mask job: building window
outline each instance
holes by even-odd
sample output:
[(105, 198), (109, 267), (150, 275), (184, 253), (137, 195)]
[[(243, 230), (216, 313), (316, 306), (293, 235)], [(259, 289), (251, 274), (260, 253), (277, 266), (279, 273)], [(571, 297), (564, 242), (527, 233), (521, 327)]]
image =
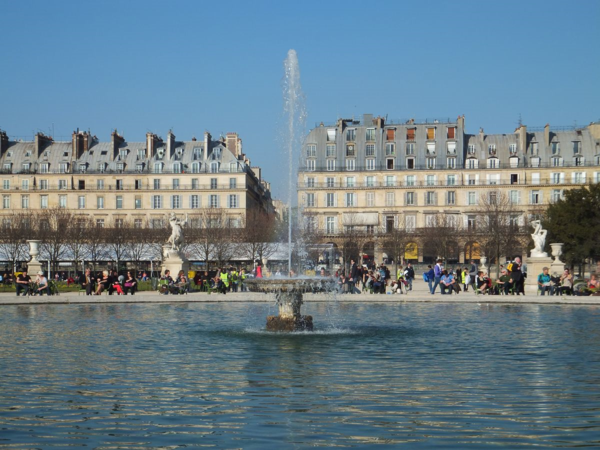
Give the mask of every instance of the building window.
[(346, 201), (346, 205), (345, 206), (349, 207), (353, 207), (357, 206), (356, 203), (356, 197), (355, 193), (346, 193), (345, 197)]
[(414, 169), (415, 167), (415, 159), (413, 158), (407, 158), (406, 161), (406, 168), (409, 169)]
[(350, 142), (354, 142), (356, 139), (356, 129), (352, 128), (348, 128), (346, 131), (346, 141)]
[(29, 190), (29, 180), (27, 179), (23, 179), (22, 182), (21, 189), (24, 190)]
[(495, 156), (496, 154), (496, 146), (495, 144), (492, 144), (488, 145), (488, 154), (491, 156)]
[(513, 143), (514, 144), (509, 144), (509, 153), (512, 154), (516, 154), (517, 152), (517, 144)]
[(385, 152), (386, 156), (396, 155), (395, 154), (395, 143), (386, 143), (385, 146)]
[(152, 198), (152, 208), (155, 209), (161, 209), (162, 207), (162, 196), (160, 195), (153, 195)]
[(3, 209), (10, 209), (10, 195), (3, 195)]
[(134, 219), (134, 228), (138, 229), (142, 228), (142, 219)]
[(194, 194), (190, 196), (190, 208), (193, 209), (198, 209), (200, 206), (200, 199), (199, 195), (195, 194)]
[(574, 165), (577, 166), (583, 166), (585, 162), (585, 158), (580, 156), (574, 158)]
[(487, 161), (487, 167), (490, 168), (499, 168), (499, 159), (497, 158), (489, 158)]
[(315, 186), (315, 179), (314, 177), (310, 177), (306, 179), (306, 187), (310, 188), (314, 188)]
[(426, 158), (426, 165), (427, 169), (435, 169), (436, 163), (436, 159), (434, 158)]
[(67, 195), (59, 195), (59, 208), (67, 208)]
[(135, 199), (135, 209), (142, 209), (142, 197), (140, 196), (136, 196)]
[(216, 178), (211, 178), (210, 181), (210, 189), (217, 189), (218, 185), (218, 179)]
[(199, 162), (193, 162), (191, 165), (191, 173), (200, 173), (200, 168), (201, 166)]
[(375, 141), (376, 132), (375, 128), (367, 128), (366, 131), (366, 141)]
[(336, 145), (334, 144), (328, 144), (326, 147), (326, 157), (335, 157), (336, 155)]
[(498, 195), (497, 191), (492, 191), (488, 193), (488, 200), (490, 205), (496, 205), (497, 203), (497, 199)]
[(367, 176), (366, 179), (366, 183), (365, 181), (366, 187), (374, 187), (375, 185), (375, 177), (373, 176)]
[(554, 167), (559, 167), (563, 166), (563, 159), (560, 157), (555, 157), (551, 158), (551, 166)]
[(447, 130), (447, 139), (455, 139), (456, 137), (456, 127), (448, 127)]
[(551, 152), (554, 156), (555, 155), (559, 154), (560, 150), (560, 143), (561, 142), (555, 141), (551, 143)]
[(414, 206), (415, 204), (415, 193), (413, 192), (406, 192), (406, 197), (405, 204), (408, 206)]
[(426, 153), (428, 156), (432, 156), (436, 154), (436, 149), (435, 142), (428, 142), (426, 145)]
[(174, 209), (180, 209), (181, 207), (181, 196), (179, 195), (172, 195), (171, 198), (171, 208)]
[(393, 158), (387, 158), (386, 161), (386, 169), (389, 170), (393, 170), (394, 168), (395, 163), (395, 159)]
[(209, 207), (212, 208), (218, 208), (219, 206), (219, 199), (218, 195), (210, 195), (209, 198)]
[(29, 195), (22, 195), (21, 198), (21, 205), (22, 209), (29, 209)]
[(68, 171), (68, 163), (59, 163), (59, 173), (67, 173)]
[(219, 171), (219, 163), (217, 162), (211, 162), (210, 167), (210, 173), (218, 173)]
[(530, 193), (530, 204), (541, 204), (541, 192), (538, 190), (532, 190)]
[(355, 153), (355, 145), (351, 144), (350, 145), (346, 145), (346, 156), (356, 156)]
[(415, 144), (413, 143), (407, 143), (406, 146), (406, 155), (414, 155), (415, 153)]
[(564, 182), (564, 173), (551, 173), (551, 183), (554, 184), (560, 184)]
[(386, 195), (386, 206), (390, 207), (391, 206), (395, 206), (395, 193), (393, 192), (387, 192)]
[(306, 156), (309, 157), (316, 157), (316, 145), (314, 144), (308, 144), (306, 148)]
[(163, 169), (163, 163), (161, 162), (155, 162), (153, 166), (153, 173), (162, 173)]
[(385, 186), (387, 187), (391, 187), (395, 186), (396, 182), (396, 177), (394, 176), (385, 176)]
[(405, 216), (405, 227), (407, 232), (414, 232), (416, 229), (416, 216), (412, 215), (409, 215)]
[(537, 142), (532, 142), (531, 145), (531, 155), (535, 155), (535, 156), (539, 155), (539, 143)]
[(316, 169), (316, 161), (314, 160), (307, 160), (306, 163), (306, 170), (309, 171), (315, 171)]
[(366, 195), (366, 203), (367, 207), (374, 207), (375, 205), (375, 196), (374, 192), (367, 192)]
[(468, 215), (467, 218), (467, 227), (469, 231), (472, 231), (476, 229), (476, 216), (472, 215)]
[(85, 209), (85, 196), (78, 196), (78, 209)]
[(116, 196), (116, 209), (123, 209), (123, 197), (121, 196)]
[(42, 179), (41, 181), (40, 179), (39, 186), (40, 190), (48, 190), (49, 185), (48, 180)]
[(562, 190), (558, 189), (554, 189), (552, 192), (552, 202), (556, 202), (562, 199)]
[(416, 180), (416, 176), (414, 175), (409, 175), (407, 176), (406, 177), (406, 186), (415, 186)]
[(477, 204), (476, 192), (471, 191), (467, 193), (467, 201), (468, 205), (472, 206)]
[(456, 175), (447, 175), (447, 179), (446, 184), (448, 186), (452, 186), (456, 185)]
[(97, 198), (97, 209), (104, 209), (104, 197), (100, 196), (98, 197)]
[(326, 186), (329, 187), (335, 187), (335, 178), (333, 177), (327, 177), (326, 180)]
[(328, 129), (327, 132), (327, 141), (332, 142), (334, 142), (336, 139), (336, 129)]
[(196, 190), (199, 189), (199, 182), (198, 178), (194, 178), (190, 181), (192, 182), (191, 187), (192, 185), (192, 189)]
[(43, 163), (39, 165), (39, 173), (48, 173), (49, 164), (47, 163)]
[(406, 140), (409, 141), (413, 141), (415, 140), (416, 130), (415, 128), (408, 128), (406, 131)]
[(335, 234), (335, 217), (328, 216), (327, 218), (326, 216), (326, 233), (329, 234)]
[(235, 178), (230, 178), (229, 181), (229, 188), (232, 189), (236, 189), (237, 187), (237, 179)]
[(327, 171), (335, 171), (335, 160), (329, 159), (328, 158), (326, 165), (327, 163)]
[(354, 171), (355, 169), (355, 164), (356, 160), (354, 159), (347, 159), (346, 162), (346, 170), (349, 171)]
[(315, 194), (313, 193), (307, 193), (306, 196), (306, 206), (309, 207), (314, 207), (315, 205)]
[(456, 153), (456, 142), (447, 142), (447, 146), (446, 144), (447, 150), (447, 154), (451, 155), (455, 155)]
[[(124, 171), (125, 165), (124, 163), (117, 163), (117, 171), (121, 173)], [(85, 172), (84, 170), (83, 172)]]
[(456, 195), (455, 191), (447, 191), (446, 204), (449, 205), (455, 205), (455, 201)]
[(335, 207), (335, 194), (333, 193), (326, 193), (326, 206), (329, 207)]
[(511, 190), (509, 193), (509, 197), (510, 203), (514, 205), (518, 205), (520, 202), (520, 191), (515, 190)]
[(575, 172), (573, 173), (572, 174), (572, 181), (574, 184), (585, 183), (586, 175), (584, 172)]
[(386, 130), (386, 139), (387, 141), (391, 141), (395, 140), (395, 136), (396, 130), (395, 128), (389, 128), (387, 129)]
[(435, 138), (435, 128), (427, 128), (427, 140), (434, 140)]
[(96, 219), (96, 227), (99, 228), (104, 228), (105, 224), (105, 223), (104, 219)]
[(159, 179), (153, 179), (153, 186), (154, 190), (160, 190), (161, 188), (161, 180)]
[(435, 186), (436, 184), (436, 176), (434, 175), (427, 175), (426, 178), (426, 185), (429, 186)]
[(179, 189), (180, 187), (180, 180), (177, 178), (176, 178), (172, 180), (172, 189), (175, 190)]
[(466, 160), (466, 168), (469, 169), (477, 169), (478, 167), (478, 160), (473, 158)]
[(436, 199), (435, 192), (431, 191), (429, 191), (425, 193), (425, 204), (428, 205), (435, 205), (436, 203)]
[(3, 180), (3, 189), (7, 190), (10, 189), (10, 180)]
[(228, 197), (228, 208), (238, 208), (238, 195), (234, 194), (230, 194)]
[(355, 187), (355, 177), (347, 177), (346, 180), (346, 187), (350, 188)]
[(574, 141), (572, 142), (573, 146), (573, 154), (576, 155), (580, 153), (581, 149), (581, 142), (579, 141)]
[(469, 144), (467, 148), (467, 152), (468, 154), (473, 155), (476, 153), (476, 149), (475, 145), (471, 144)]
[(368, 158), (370, 156), (375, 156), (375, 145), (373, 144), (367, 144), (365, 148), (365, 154)]
[(367, 159), (366, 162), (366, 170), (375, 170), (375, 159)]

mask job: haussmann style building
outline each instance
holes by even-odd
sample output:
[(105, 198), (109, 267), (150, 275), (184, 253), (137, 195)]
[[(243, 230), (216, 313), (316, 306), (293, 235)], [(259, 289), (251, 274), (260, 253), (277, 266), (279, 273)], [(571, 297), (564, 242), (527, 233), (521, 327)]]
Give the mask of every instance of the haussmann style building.
[(480, 256), (480, 246), (469, 234), (477, 225), (482, 196), (491, 203), (500, 195), (507, 196), (515, 207), (514, 222), (522, 224), (539, 213), (550, 203), (562, 197), (565, 190), (600, 181), (600, 122), (583, 127), (554, 127), (528, 128), (524, 125), (507, 134), (486, 134), (483, 129), (476, 134), (468, 134), (465, 129), (465, 118), (418, 120), (390, 120), (365, 114), (362, 120), (342, 119), (330, 124), (320, 123), (310, 131), (305, 141), (298, 181), (298, 201), (303, 210), (304, 226), (323, 243), (342, 248), (350, 228), (363, 234), (358, 251), (361, 255), (380, 262), (387, 257), (384, 241), (386, 235), (399, 227), (415, 235), (402, 258), (414, 262), (432, 262), (438, 255), (432, 233), (419, 233), (424, 229), (438, 226), (442, 217), (444, 224), (456, 225), (456, 249), (448, 260), (461, 263)]

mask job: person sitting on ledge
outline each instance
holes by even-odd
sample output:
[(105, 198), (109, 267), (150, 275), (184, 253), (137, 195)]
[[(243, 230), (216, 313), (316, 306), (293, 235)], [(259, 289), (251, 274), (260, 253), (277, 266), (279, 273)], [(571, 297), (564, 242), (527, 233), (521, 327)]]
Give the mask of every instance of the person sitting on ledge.
[(16, 284), (16, 295), (19, 296), (22, 290), (23, 292), (23, 296), (25, 296), (29, 293), (30, 289), (31, 277), (27, 274), (27, 270), (25, 270), (17, 277)]
[(102, 273), (102, 277), (97, 279), (97, 288), (95, 294), (96, 295), (101, 295), (102, 292), (108, 289), (110, 283), (109, 276), (109, 272), (105, 270)]
[(50, 292), (47, 278), (45, 277), (43, 272), (39, 271), (37, 274), (36, 282), (37, 286), (36, 293), (38, 295), (43, 295), (44, 291), (48, 295), (50, 295)]
[(442, 272), (442, 276), (440, 282), (440, 286), (441, 294), (451, 294), (453, 290), (453, 286), (456, 281), (453, 276), (452, 272), (448, 272), (445, 268)]
[(561, 285), (560, 290), (560, 294), (563, 294), (572, 295), (573, 291), (573, 276), (570, 272), (568, 268), (565, 268), (563, 275), (560, 278)]
[(488, 293), (489, 287), (488, 278), (484, 276), (484, 272), (482, 271), (478, 271), (477, 276), (476, 283), (477, 289), (479, 293), (484, 294)]
[(131, 271), (127, 271), (127, 275), (125, 278), (123, 288), (124, 295), (127, 295), (128, 292), (131, 292), (131, 295), (134, 295), (136, 290), (137, 290), (137, 281), (135, 275), (134, 277)]
[(542, 296), (548, 291), (548, 295), (554, 295), (554, 289), (548, 267), (543, 267), (543, 271), (538, 277), (537, 284), (538, 282), (538, 287)]
[(503, 294), (508, 295), (512, 286), (510, 282), (510, 276), (507, 271), (506, 269), (502, 268), (500, 278), (496, 281), (498, 292), (498, 294)]

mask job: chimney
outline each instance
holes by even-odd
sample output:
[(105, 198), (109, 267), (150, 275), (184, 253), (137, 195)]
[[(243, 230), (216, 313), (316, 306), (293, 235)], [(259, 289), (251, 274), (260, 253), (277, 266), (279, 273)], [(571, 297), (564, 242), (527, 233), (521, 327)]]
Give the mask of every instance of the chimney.
[(380, 129), (384, 128), (385, 123), (385, 119), (381, 117), (378, 116), (378, 117), (374, 119), (375, 124), (378, 129)]
[(72, 137), (72, 154), (74, 159), (78, 159), (82, 157), (83, 152), (88, 151), (92, 140), (90, 132), (81, 132), (78, 130), (73, 132)]
[(204, 133), (204, 146), (203, 157), (203, 161), (207, 161), (207, 156), (210, 149), (211, 137), (211, 135), (208, 131)]
[(458, 132), (457, 134), (464, 134), (465, 126), (465, 117), (463, 114), (462, 116), (458, 116), (457, 120)]
[(167, 136), (167, 156), (169, 160), (173, 158), (175, 146), (175, 141), (176, 137), (175, 136), (170, 129)]
[(117, 156), (119, 153), (119, 149), (121, 145), (125, 142), (124, 138), (118, 134), (117, 130), (115, 128), (115, 132), (114, 130), (111, 135), (112, 149), (111, 160), (115, 160)]
[(7, 149), (9, 140), (7, 133), (4, 131), (0, 130), (0, 156), (2, 156)]
[(371, 114), (363, 114), (363, 125), (368, 127), (372, 125), (373, 125), (373, 115)]
[(162, 139), (155, 134), (148, 132), (146, 135), (146, 158), (149, 159), (153, 158), (156, 152), (157, 144), (157, 143), (162, 142)]
[(550, 145), (550, 125), (547, 123), (544, 128), (544, 142), (546, 147), (549, 147)]
[(35, 137), (35, 148), (37, 157), (39, 158), (46, 147), (52, 143), (52, 138), (51, 138), (47, 136), (42, 133), (37, 133)]
[(518, 149), (524, 154), (527, 150), (527, 129), (526, 125), (522, 125), (515, 131), (518, 135), (518, 141), (519, 145)]
[(238, 137), (237, 133), (227, 133), (226, 138), (226, 147), (234, 154), (236, 158), (238, 158), (241, 152), (239, 146), (239, 144), (241, 141)]

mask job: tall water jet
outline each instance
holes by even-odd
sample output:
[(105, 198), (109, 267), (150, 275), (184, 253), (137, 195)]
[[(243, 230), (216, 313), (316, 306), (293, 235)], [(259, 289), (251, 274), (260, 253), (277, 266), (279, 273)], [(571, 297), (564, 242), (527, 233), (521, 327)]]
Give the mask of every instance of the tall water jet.
[(300, 149), (303, 143), (306, 120), (306, 112), (304, 95), (302, 91), (300, 80), (300, 72), (296, 50), (290, 49), (284, 62), (284, 76), (282, 81), (282, 85), (284, 106), (284, 115), (287, 128), (284, 134), (285, 147), (288, 154), (288, 161), (289, 167), (288, 180), (288, 274), (292, 269), (292, 205), (295, 191), (294, 186), (296, 180), (297, 168), (300, 157)]

